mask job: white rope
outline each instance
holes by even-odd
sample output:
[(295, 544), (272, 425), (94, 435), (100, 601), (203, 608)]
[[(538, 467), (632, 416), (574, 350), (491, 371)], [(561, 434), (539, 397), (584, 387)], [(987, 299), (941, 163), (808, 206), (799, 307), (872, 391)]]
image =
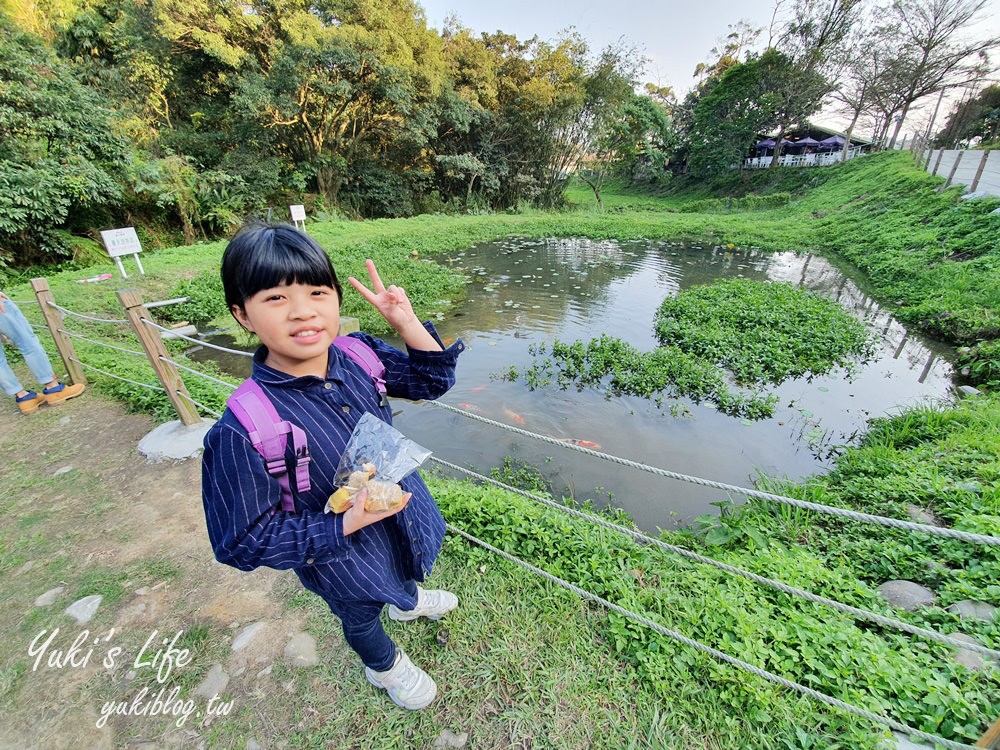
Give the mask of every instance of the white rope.
[(158, 359), (163, 362), (169, 363), (175, 367), (179, 368), (213, 382), (225, 386), (231, 390), (235, 390), (237, 386), (230, 383), (187, 366), (183, 365), (172, 359), (167, 357), (159, 356)]
[(765, 679), (786, 688), (792, 689), (826, 704), (846, 711), (876, 724), (882, 725), (911, 736), (959, 750), (975, 750), (974, 746), (960, 743), (917, 730), (888, 717), (878, 715), (765, 670), (673, 631), (643, 616), (626, 609), (543, 570), (487, 543), (450, 524), (446, 527), (454, 533), (586, 599), (648, 627), (663, 635)]
[(975, 651), (1000, 660), (1000, 651), (975, 643), (967, 643), (938, 632), (920, 627), (833, 600), (698, 554), (601, 518), (558, 503), (542, 496), (512, 486), (431, 455), (431, 460), (436, 463), (560, 511), (580, 518), (625, 535), (644, 545), (652, 545), (694, 561), (736, 575), (794, 596), (798, 596), (811, 601), (877, 624), (927, 638), (957, 648)]
[(61, 306), (50, 300), (47, 304), (70, 316), (87, 320), (104, 323), (115, 324), (123, 324), (129, 322), (125, 319), (108, 319), (85, 315), (85, 314), (75, 312)]
[(178, 338), (212, 349), (226, 353), (234, 354), (247, 357), (252, 357), (254, 353), (241, 350), (231, 349), (216, 345), (181, 334), (172, 329), (169, 329), (159, 325), (152, 321), (145, 318), (140, 318), (143, 323), (158, 330), (169, 333), (174, 337)]
[(92, 365), (89, 365), (75, 358), (70, 358), (83, 367), (100, 373), (111, 378), (149, 389), (166, 393), (165, 389), (160, 386), (140, 382), (125, 378), (106, 371)]
[(97, 346), (111, 349), (146, 358), (146, 353), (142, 351), (133, 350), (99, 341), (59, 328), (58, 331), (73, 338), (82, 340)]
[(884, 526), (982, 544), (1000, 546), (1000, 537), (984, 535), (879, 516), (810, 502), (719, 482), (663, 469), (565, 442), (559, 439), (535, 433), (515, 427), (436, 401), (422, 401), (427, 404), (521, 435), (604, 459), (619, 464), (665, 477), (735, 493), (827, 514)]

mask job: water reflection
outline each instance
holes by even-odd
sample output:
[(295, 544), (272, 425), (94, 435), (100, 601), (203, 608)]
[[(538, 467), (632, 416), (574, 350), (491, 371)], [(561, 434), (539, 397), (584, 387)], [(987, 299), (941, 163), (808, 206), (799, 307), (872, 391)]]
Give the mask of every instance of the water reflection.
[[(444, 337), (462, 336), (468, 346), (459, 363), (458, 384), (444, 399), (449, 404), (548, 436), (594, 442), (606, 452), (650, 465), (747, 487), (759, 473), (797, 478), (827, 469), (836, 449), (864, 430), (867, 419), (907, 406), (947, 396), (950, 384), (952, 350), (908, 331), (843, 272), (822, 257), (658, 241), (615, 242), (575, 238), (528, 241), (513, 239), (474, 246), (439, 261), (466, 274), (470, 282), (467, 301), (437, 325)], [(665, 297), (692, 286), (730, 277), (791, 282), (834, 300), (866, 323), (879, 341), (875, 357), (851, 371), (838, 370), (822, 377), (792, 379), (773, 390), (780, 398), (774, 418), (752, 423), (718, 413), (711, 405), (666, 399), (662, 408), (639, 397), (609, 395), (597, 389), (528, 389), (525, 383), (498, 381), (497, 372), (531, 364), (531, 344), (589, 339), (606, 332), (646, 351), (656, 346), (653, 325), (655, 311)], [(509, 455), (539, 468), (557, 493), (620, 505), (644, 528), (670, 527), (712, 510), (711, 503), (725, 498), (725, 493), (648, 474), (515, 435), (427, 405), (397, 402), (397, 427), (444, 459), (485, 473)], [(245, 375), (248, 361), (236, 363)]]

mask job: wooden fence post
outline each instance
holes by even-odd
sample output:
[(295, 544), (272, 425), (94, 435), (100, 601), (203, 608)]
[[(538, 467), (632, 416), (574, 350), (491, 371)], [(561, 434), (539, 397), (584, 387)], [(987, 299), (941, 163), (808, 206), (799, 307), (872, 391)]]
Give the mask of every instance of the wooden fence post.
[(975, 745), (976, 748), (985, 748), (989, 749), (993, 748), (1000, 747), (1000, 718), (998, 718), (991, 726)]
[(985, 149), (982, 153), (981, 159), (974, 178), (969, 188), (969, 192), (975, 192), (983, 173), (990, 154), (991, 149)]
[(45, 278), (34, 278), (30, 282), (45, 321), (59, 353), (67, 373), (74, 384), (86, 384), (87, 381), (76, 355), (71, 339), (67, 336), (62, 327), (63, 313), (54, 306), (54, 297)]
[(119, 290), (117, 294), (125, 309), (129, 320), (156, 374), (163, 386), (183, 425), (194, 425), (202, 421), (177, 370), (169, 359), (168, 353), (158, 332), (143, 321), (150, 320), (149, 314), (142, 302), (140, 293), (136, 289)]

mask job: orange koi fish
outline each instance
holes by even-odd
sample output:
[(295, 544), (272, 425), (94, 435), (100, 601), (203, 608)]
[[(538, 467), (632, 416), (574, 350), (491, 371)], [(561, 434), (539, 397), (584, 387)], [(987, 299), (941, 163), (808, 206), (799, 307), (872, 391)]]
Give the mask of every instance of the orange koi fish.
[(515, 412), (504, 406), (503, 408), (503, 412), (505, 416), (516, 424), (522, 426), (526, 424), (525, 420), (522, 416)]
[(601, 450), (601, 445), (595, 442), (586, 439), (568, 438), (559, 438), (560, 441), (568, 444), (586, 448), (593, 450)]
[(457, 404), (459, 408), (466, 410), (471, 412), (478, 413), (482, 411), (482, 409), (474, 404), (466, 402), (461, 402)]

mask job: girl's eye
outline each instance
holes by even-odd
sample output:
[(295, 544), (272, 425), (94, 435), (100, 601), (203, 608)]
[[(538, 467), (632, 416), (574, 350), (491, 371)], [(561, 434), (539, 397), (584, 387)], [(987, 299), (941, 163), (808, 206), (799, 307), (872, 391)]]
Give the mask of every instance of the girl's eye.
[(277, 294), (273, 294), (275, 295), (270, 295), (266, 297), (266, 301), (274, 301), (282, 299), (282, 296)]

